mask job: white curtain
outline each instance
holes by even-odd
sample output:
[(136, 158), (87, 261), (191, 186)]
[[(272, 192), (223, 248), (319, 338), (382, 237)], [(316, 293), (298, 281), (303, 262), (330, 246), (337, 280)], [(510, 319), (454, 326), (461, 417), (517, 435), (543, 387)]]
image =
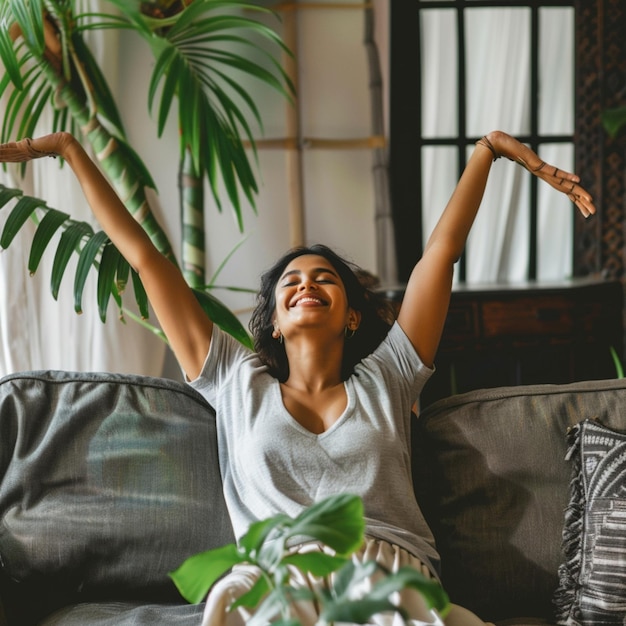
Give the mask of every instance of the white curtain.
[[(466, 22), (467, 134), (480, 136), (494, 129), (504, 130), (514, 135), (530, 132), (530, 10), (526, 8), (477, 8), (465, 11)], [(467, 245), (467, 279), (469, 283), (508, 281), (522, 281), (527, 277), (529, 229), (528, 200), (530, 174), (508, 162), (498, 161), (494, 164), (485, 198)], [(423, 11), (422, 35), (423, 47), (423, 128), (428, 137), (444, 137), (456, 134), (457, 71), (456, 24), (454, 10)], [(541, 8), (540, 13), (540, 99), (539, 124), (541, 133), (571, 134), (573, 130), (573, 8)], [(538, 278), (542, 280), (559, 280), (571, 274), (571, 250), (573, 215), (572, 205), (566, 198), (544, 185), (540, 186), (538, 218)], [(431, 232), (457, 180), (456, 152), (448, 148), (429, 148), (423, 151), (423, 224), (426, 235)], [(567, 169), (573, 168), (573, 152), (571, 146), (545, 145), (540, 154), (543, 159)]]
[[(30, 277), (27, 268), (28, 256), (35, 226), (29, 223), (20, 232), (8, 249), (0, 253), (0, 339), (0, 375), (21, 371), (43, 369), (59, 369), (79, 371), (106, 371), (161, 375), (165, 356), (165, 344), (131, 319), (125, 325), (119, 321), (115, 304), (109, 307), (106, 325), (99, 320), (95, 296), (95, 273), (90, 277), (83, 299), (83, 315), (74, 313), (72, 265), (66, 272), (57, 302), (51, 296), (49, 284), (55, 245), (51, 243), (36, 274)], [(8, 186), (21, 188), (26, 194), (44, 199), (49, 206), (65, 211), (76, 219), (88, 221), (98, 229), (78, 185), (68, 166), (60, 170), (58, 162), (52, 159), (41, 159), (30, 164), (26, 179), (19, 178), (17, 168), (11, 166), (8, 173), (0, 172), (0, 182)], [(115, 33), (111, 31), (91, 32), (89, 41), (114, 90), (117, 66)], [(12, 203), (0, 211), (0, 229), (4, 228)], [(84, 0), (91, 10), (98, 11), (102, 2), (98, 0)], [(50, 132), (49, 118), (43, 118), (38, 133)], [(126, 303), (132, 304), (132, 293)]]

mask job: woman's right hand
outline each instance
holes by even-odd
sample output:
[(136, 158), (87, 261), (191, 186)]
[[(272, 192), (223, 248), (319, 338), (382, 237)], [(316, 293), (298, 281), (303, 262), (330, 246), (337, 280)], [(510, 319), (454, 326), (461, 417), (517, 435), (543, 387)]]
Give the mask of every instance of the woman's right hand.
[(76, 141), (70, 133), (61, 131), (32, 139), (27, 138), (14, 142), (0, 144), (0, 162), (16, 163), (29, 161), (33, 159), (49, 156), (55, 157), (59, 156), (63, 157), (71, 143)]

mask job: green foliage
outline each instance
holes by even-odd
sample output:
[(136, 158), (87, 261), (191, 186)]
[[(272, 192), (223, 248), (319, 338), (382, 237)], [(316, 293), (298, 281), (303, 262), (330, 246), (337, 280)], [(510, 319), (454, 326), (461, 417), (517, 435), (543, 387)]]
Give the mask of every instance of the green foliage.
[(624, 378), (624, 367), (622, 362), (615, 348), (611, 345), (610, 351), (613, 362), (616, 372), (616, 378)]
[[(206, 0), (195, 0), (174, 16), (160, 20), (141, 13), (139, 1), (109, 0), (121, 9), (122, 15), (109, 22), (104, 18), (96, 27), (119, 26), (122, 21), (144, 38), (152, 50), (155, 60), (148, 93), (149, 110), (157, 109), (158, 135), (162, 134), (175, 99), (178, 103), (178, 121), (180, 132), (180, 159), (190, 147), (196, 172), (206, 174), (216, 203), (221, 208), (218, 173), (243, 229), (239, 187), (253, 206), (258, 187), (243, 145), (243, 136), (254, 148), (254, 139), (240, 103), (250, 112), (262, 128), (262, 120), (255, 102), (241, 85), (238, 76), (248, 76), (268, 85), (289, 98), (294, 88), (285, 72), (272, 56), (254, 42), (254, 36), (270, 43), (283, 53), (291, 54), (274, 31), (246, 14), (251, 13), (272, 14), (268, 9), (247, 2)], [(246, 48), (252, 51), (251, 59), (242, 50)], [(156, 94), (160, 94), (160, 101), (155, 108)]]
[(212, 321), (245, 345), (252, 349), (253, 345), (249, 335), (241, 323), (231, 310), (227, 308), (224, 304), (209, 292), (194, 289), (194, 294), (202, 307)]
[[(88, 276), (91, 271), (98, 268), (97, 301), (100, 318), (104, 322), (109, 301), (112, 296), (121, 312), (122, 308), (121, 295), (125, 288), (130, 274), (134, 290), (135, 302), (142, 318), (148, 319), (148, 305), (147, 296), (139, 277), (111, 242), (103, 231), (94, 231), (88, 223), (71, 219), (68, 214), (47, 206), (43, 200), (26, 196), (19, 190), (0, 185), (0, 210), (12, 201), (16, 201), (0, 235), (0, 249), (8, 248), (25, 222), (30, 218), (38, 223), (31, 246), (29, 258), (29, 271), (34, 274), (46, 249), (57, 232), (61, 231), (52, 266), (50, 284), (53, 297), (57, 299), (61, 283), (72, 255), (76, 254), (78, 258), (75, 272), (73, 293), (76, 313), (82, 312), (82, 298)], [(207, 313), (216, 324), (246, 345), (251, 346), (250, 338), (240, 321), (226, 306), (208, 292), (196, 292), (197, 297)]]
[(602, 113), (602, 122), (606, 131), (613, 137), (616, 137), (620, 131), (626, 124), (626, 107), (621, 107), (617, 108), (609, 109)]
[[(0, 76), (0, 95), (6, 103), (0, 127), (0, 143), (39, 133), (66, 130), (90, 145), (106, 175), (159, 250), (176, 263), (170, 242), (151, 212), (144, 188), (156, 186), (150, 173), (128, 141), (120, 113), (105, 78), (83, 37), (88, 30), (121, 29), (133, 31), (149, 45), (155, 60), (146, 101), (148, 110), (156, 114), (159, 137), (176, 103), (180, 140), (180, 160), (189, 151), (194, 167), (193, 178), (207, 181), (219, 209), (223, 205), (220, 189), (224, 189), (241, 230), (243, 226), (241, 192), (253, 208), (258, 187), (247, 151), (247, 143), (256, 157), (253, 135), (245, 114), (251, 115), (262, 128), (261, 117), (253, 98), (242, 85), (248, 77), (290, 98), (294, 87), (273, 55), (290, 54), (277, 33), (252, 16), (276, 16), (272, 11), (252, 3), (235, 0), (196, 0), (168, 5), (166, 9), (138, 0), (109, 0), (108, 9), (100, 13), (86, 13), (80, 0), (1, 0), (0, 5), (0, 60), (5, 70)], [(129, 273), (118, 252), (103, 235), (32, 198), (22, 197), (12, 213), (1, 245), (6, 248), (36, 208), (44, 214), (31, 250), (30, 271), (35, 272), (45, 247), (58, 241), (50, 289), (55, 297), (73, 251), (80, 252), (74, 282), (75, 310), (82, 311), (82, 294), (86, 277), (93, 268), (103, 274), (98, 280), (97, 301), (102, 321), (111, 296), (122, 309), (120, 295)], [(197, 295), (214, 322), (250, 346), (249, 337), (234, 315), (205, 289)], [(133, 272), (132, 279), (141, 316), (148, 315), (142, 284)], [(42, 113), (49, 108), (53, 112), (51, 128), (42, 131)], [(203, 215), (202, 197), (192, 211)], [(59, 230), (63, 233), (59, 239), (52, 236)], [(182, 245), (183, 253), (193, 246)]]
[[(314, 601), (320, 608), (319, 625), (339, 622), (365, 624), (373, 615), (383, 612), (396, 611), (406, 618), (404, 610), (393, 602), (393, 594), (407, 588), (415, 589), (422, 594), (428, 606), (445, 615), (449, 604), (447, 596), (439, 584), (408, 566), (394, 573), (385, 572), (377, 562), (354, 563), (350, 557), (363, 544), (365, 528), (362, 499), (353, 495), (345, 494), (330, 497), (312, 505), (295, 518), (279, 515), (253, 524), (237, 545), (231, 544), (190, 557), (170, 575), (183, 597), (194, 603), (202, 601), (213, 584), (234, 565), (245, 563), (257, 566), (261, 574), (253, 588), (236, 601), (232, 608), (243, 606), (256, 609), (248, 626), (260, 626), (269, 622), (294, 626), (300, 623), (291, 615), (290, 608), (296, 600)], [(295, 588), (290, 585), (288, 567), (294, 567), (304, 574), (324, 579), (334, 573), (334, 584), (329, 587), (321, 585), (319, 589)], [(290, 539), (299, 541), (315, 541), (330, 548), (330, 553), (319, 551), (292, 554), (289, 550)], [(361, 583), (376, 574), (377, 581), (368, 592), (362, 592)]]
[[(217, 205), (221, 206), (219, 187), (220, 177), (241, 228), (243, 224), (239, 188), (253, 206), (257, 185), (244, 144), (244, 138), (254, 147), (254, 137), (244, 114), (246, 109), (262, 128), (261, 117), (253, 98), (241, 85), (240, 77), (249, 76), (291, 98), (294, 88), (283, 68), (259, 42), (265, 42), (281, 53), (291, 54), (275, 31), (247, 14), (275, 15), (268, 9), (248, 2), (236, 1), (194, 0), (174, 15), (161, 19), (143, 13), (143, 3), (138, 0), (108, 0), (120, 10), (95, 14), (81, 11), (78, 1), (10, 0), (0, 6), (0, 58), (7, 72), (0, 83), (0, 96), (11, 86), (13, 90), (3, 117), (2, 142), (9, 141), (13, 133), (20, 137), (31, 135), (45, 107), (52, 103), (58, 112), (53, 130), (68, 130), (77, 135), (76, 120), (66, 114), (65, 103), (55, 104), (58, 85), (50, 81), (50, 69), (45, 62), (43, 15), (48, 15), (59, 33), (63, 78), (82, 104), (106, 123), (146, 185), (152, 181), (144, 165), (128, 144), (118, 109), (104, 77), (83, 38), (85, 31), (111, 28), (132, 30), (146, 41), (156, 57), (147, 99), (149, 110), (157, 109), (158, 135), (162, 134), (173, 105), (177, 100), (181, 159), (186, 149), (190, 147), (197, 174), (207, 176)], [(10, 37), (12, 23), (18, 25), (24, 39), (13, 43)], [(161, 98), (155, 108), (157, 93)]]

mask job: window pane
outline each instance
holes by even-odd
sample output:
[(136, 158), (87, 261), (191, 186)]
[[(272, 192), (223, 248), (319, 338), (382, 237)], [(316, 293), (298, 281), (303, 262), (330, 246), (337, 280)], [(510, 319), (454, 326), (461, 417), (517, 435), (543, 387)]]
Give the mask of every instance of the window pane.
[(480, 136), (495, 128), (501, 128), (514, 135), (530, 133), (530, 8), (476, 8), (465, 10), (466, 28), (467, 121), (468, 136)]
[[(573, 6), (538, 6), (545, 3), (502, 3), (442, 1), (435, 6), (431, 0), (427, 3), (417, 2), (420, 24), (421, 119), (422, 133), (417, 142), (433, 140), (441, 145), (420, 148), (422, 156), (421, 216), (424, 238), (428, 239), (458, 179), (458, 148), (440, 144), (467, 142), (499, 127), (515, 136), (533, 136), (540, 146), (539, 152), (546, 161), (572, 170), (573, 146), (558, 142), (564, 137), (568, 142), (574, 131), (574, 92), (575, 14)], [(566, 198), (545, 184), (531, 185), (532, 176), (524, 169), (500, 160), (494, 164), (482, 205), (468, 241), (465, 266), (467, 283), (525, 281), (528, 277), (531, 252), (537, 255), (532, 265), (539, 280), (560, 280), (572, 274), (573, 207)], [(531, 200), (537, 208), (537, 247), (531, 251), (530, 215), (531, 190), (539, 194)], [(459, 49), (457, 28), (462, 23), (464, 30), (464, 50)]]
[(539, 68), (539, 132), (543, 134), (572, 134), (574, 127), (574, 10), (571, 6), (560, 8), (541, 8), (539, 15), (540, 61)]
[(494, 162), (482, 204), (468, 240), (467, 251), (467, 283), (517, 282), (526, 280), (528, 274), (530, 229), (529, 211), (530, 201), (530, 173), (520, 166), (516, 166), (505, 159)]
[(422, 98), (422, 122), (423, 136), (427, 138), (455, 136), (458, 131), (457, 117), (458, 113), (457, 68), (457, 51), (458, 47), (455, 10), (421, 10), (421, 32), (422, 84), (421, 88)]
[(422, 161), (422, 169), (421, 173), (422, 183), (422, 227), (425, 241), (429, 238), (457, 182), (457, 149), (450, 147), (438, 147), (426, 146), (421, 149)]
[[(558, 192), (546, 184), (540, 184), (538, 192), (537, 275), (538, 280), (560, 280), (571, 277), (573, 256), (572, 250), (574, 205), (564, 194)], [(569, 144), (548, 144), (541, 147), (540, 154), (541, 158), (549, 163), (557, 163), (562, 167), (573, 172), (574, 154), (573, 146)]]

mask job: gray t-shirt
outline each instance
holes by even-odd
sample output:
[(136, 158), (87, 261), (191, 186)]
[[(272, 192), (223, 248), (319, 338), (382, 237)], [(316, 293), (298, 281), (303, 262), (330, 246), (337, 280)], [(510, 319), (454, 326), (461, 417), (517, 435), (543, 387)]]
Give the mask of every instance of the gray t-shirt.
[(423, 561), (436, 574), (440, 563), (432, 534), (425, 521), (413, 494), (410, 457), (410, 417), (412, 407), (433, 370), (423, 364), (400, 326), (396, 323), (378, 348), (355, 367), (354, 373), (345, 383), (347, 402), (346, 410), (329, 429), (321, 434), (314, 434), (303, 427), (292, 417), (283, 404), (279, 382), (269, 374), (257, 355), (215, 326), (209, 353), (200, 376), (189, 383), (204, 396), (216, 411), (219, 454), (225, 497), (235, 534), (239, 538), (252, 522), (282, 513), (295, 517), (306, 507), (325, 497), (339, 493), (353, 493), (361, 496), (364, 503), (367, 534), (403, 547)]

